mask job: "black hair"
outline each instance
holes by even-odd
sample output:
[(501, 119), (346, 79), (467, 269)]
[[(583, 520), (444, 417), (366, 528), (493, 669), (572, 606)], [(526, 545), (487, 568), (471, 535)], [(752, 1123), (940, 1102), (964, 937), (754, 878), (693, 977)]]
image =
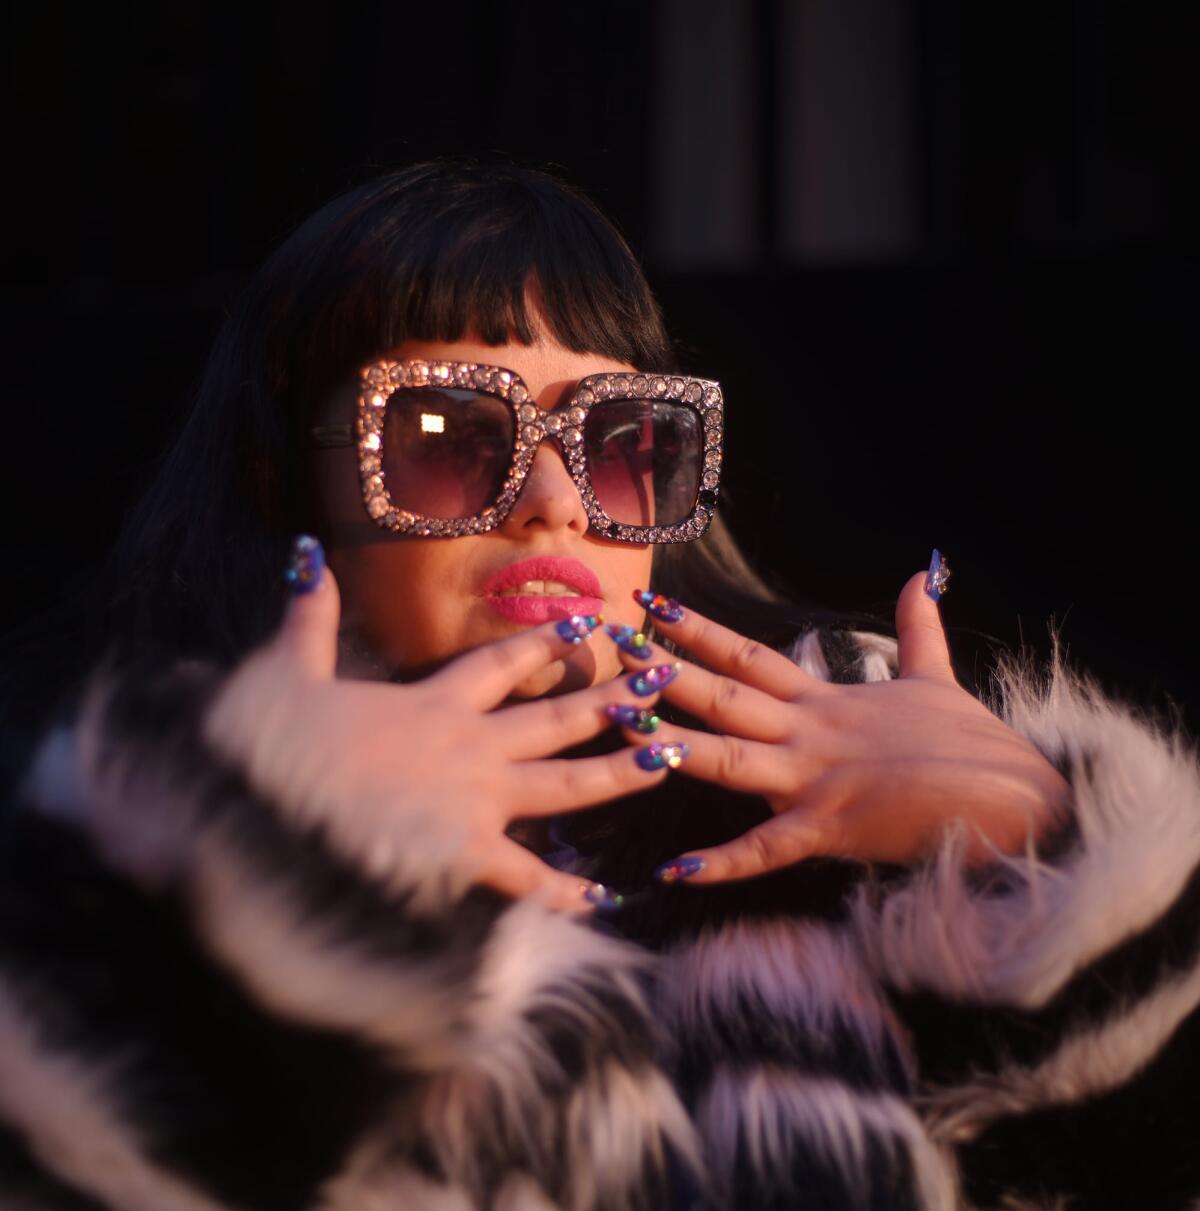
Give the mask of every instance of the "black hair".
[[(90, 622), (78, 674), (108, 651), (124, 664), (193, 656), (229, 665), (272, 631), (285, 605), (282, 570), (293, 535), (317, 528), (302, 453), (313, 406), (364, 361), (409, 339), (455, 340), (472, 325), (488, 343), (535, 339), (526, 290), (536, 283), (541, 319), (557, 341), (573, 351), (601, 354), (651, 370), (679, 368), (657, 304), (633, 252), (615, 226), (581, 193), (545, 171), (511, 165), (436, 160), (378, 176), (336, 198), (303, 223), (260, 268), (226, 317), (200, 379), (189, 419), (127, 523), (86, 610)], [(775, 593), (750, 569), (718, 516), (703, 540), (655, 548), (654, 586), (757, 638), (777, 643), (812, 622), (833, 621), (833, 615)]]

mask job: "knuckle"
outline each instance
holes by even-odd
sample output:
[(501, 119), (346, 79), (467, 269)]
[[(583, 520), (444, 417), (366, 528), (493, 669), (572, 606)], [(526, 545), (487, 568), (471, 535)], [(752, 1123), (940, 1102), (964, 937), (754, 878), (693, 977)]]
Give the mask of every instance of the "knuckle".
[(746, 763), (746, 752), (744, 744), (737, 737), (724, 737), (718, 750), (716, 776), (719, 781), (731, 785), (737, 785)]
[(728, 678), (718, 678), (714, 684), (712, 700), (714, 711), (721, 713), (735, 712), (738, 706), (739, 698), (741, 697), (739, 684), (735, 681)]
[(743, 639), (734, 648), (731, 658), (731, 666), (736, 674), (749, 674), (761, 667), (766, 651), (762, 644), (752, 639)]
[(557, 733), (572, 733), (579, 724), (580, 720), (579, 708), (570, 697), (562, 697), (548, 700), (549, 714), (548, 722), (553, 731)]
[(755, 829), (746, 836), (749, 855), (755, 864), (766, 870), (772, 869), (784, 863), (785, 859), (778, 841), (773, 834)]
[(585, 801), (588, 793), (589, 779), (585, 770), (581, 768), (584, 764), (584, 760), (560, 759), (559, 768), (561, 784), (564, 794), (569, 801), (574, 802)]

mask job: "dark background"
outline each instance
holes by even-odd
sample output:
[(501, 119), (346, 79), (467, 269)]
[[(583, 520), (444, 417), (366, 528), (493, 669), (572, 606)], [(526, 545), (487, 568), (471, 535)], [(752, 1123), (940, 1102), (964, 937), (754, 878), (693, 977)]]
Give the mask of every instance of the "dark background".
[(728, 398), (728, 519), (750, 552), (783, 583), (831, 605), (888, 611), (902, 583), (940, 546), (955, 572), (942, 615), (972, 662), (984, 637), (1048, 649), (1047, 621), (1058, 620), (1072, 660), (1143, 703), (1177, 704), (1195, 731), (1200, 667), (1192, 632), (1195, 352), (1194, 272), (1197, 258), (1196, 29), (1175, 8), (1144, 3), (918, 4), (865, 0), (565, 0), (552, 4), (447, 1), (341, 8), (265, 2), (237, 11), (197, 5), (12, 5), (7, 13), (4, 508), (3, 625), (36, 617), (65, 586), (94, 568), (175, 425), (227, 300), (272, 246), (321, 201), (378, 170), (436, 154), (499, 154), (556, 170), (595, 196), (643, 256), (689, 370), (723, 380)]

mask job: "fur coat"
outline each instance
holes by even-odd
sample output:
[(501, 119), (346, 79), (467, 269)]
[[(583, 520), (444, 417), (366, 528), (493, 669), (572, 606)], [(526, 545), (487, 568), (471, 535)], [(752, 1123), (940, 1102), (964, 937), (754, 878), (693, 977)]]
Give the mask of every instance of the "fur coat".
[[(1182, 734), (1109, 699), (1055, 656), (1048, 669), (1002, 660), (989, 705), (1057, 765), (1074, 787), (1073, 820), (1047, 847), (967, 870), (962, 829), (950, 831), (933, 859), (885, 878), (867, 869), (832, 913), (737, 912), (646, 946), (621, 935), (620, 917), (586, 922), (463, 884), (452, 849), (417, 827), (385, 871), (346, 860), (288, 802), (268, 799), (200, 737), (221, 679), (196, 667), (96, 689), (75, 724), (51, 734), (0, 819), (0, 1211), (508, 1211), (755, 1208), (1182, 1208), (1200, 1205), (1200, 954), (1200, 769)], [(895, 641), (859, 632), (810, 630), (789, 653), (811, 673), (841, 681), (895, 676)], [(672, 888), (677, 907), (699, 889)]]

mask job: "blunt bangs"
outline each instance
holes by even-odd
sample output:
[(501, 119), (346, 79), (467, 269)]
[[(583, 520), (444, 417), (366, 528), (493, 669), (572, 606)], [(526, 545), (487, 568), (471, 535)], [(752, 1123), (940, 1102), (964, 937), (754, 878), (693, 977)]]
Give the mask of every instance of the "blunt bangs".
[(270, 283), (265, 342), (269, 392), (290, 397), (291, 407), (320, 397), (367, 360), (409, 339), (456, 340), (474, 328), (487, 344), (532, 343), (536, 335), (526, 292), (533, 292), (548, 332), (567, 349), (612, 357), (645, 369), (675, 370), (676, 366), (659, 308), (627, 243), (590, 201), (550, 175), (530, 169), (441, 162), (420, 165), (376, 179), (329, 204), (304, 224), (265, 266), (259, 281)]

